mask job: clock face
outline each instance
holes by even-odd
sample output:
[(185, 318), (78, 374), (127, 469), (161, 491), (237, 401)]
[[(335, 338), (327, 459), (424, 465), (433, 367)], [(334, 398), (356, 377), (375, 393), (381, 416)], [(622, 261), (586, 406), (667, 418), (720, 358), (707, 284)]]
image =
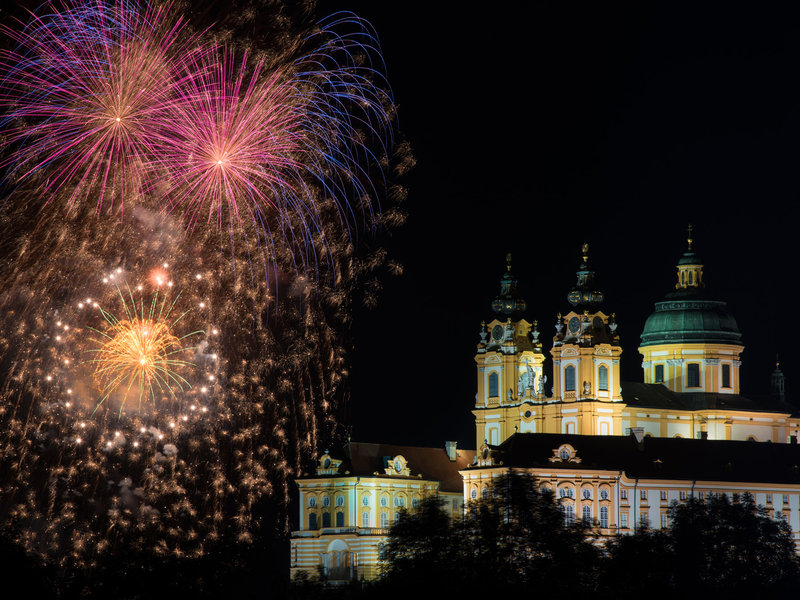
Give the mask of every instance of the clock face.
[(503, 328), (502, 326), (498, 324), (499, 325), (495, 325), (492, 331), (492, 336), (495, 341), (499, 341), (502, 339), (503, 335)]
[(580, 321), (578, 317), (577, 316), (573, 316), (569, 321), (568, 326), (570, 332), (574, 334), (575, 333), (577, 333), (580, 327)]

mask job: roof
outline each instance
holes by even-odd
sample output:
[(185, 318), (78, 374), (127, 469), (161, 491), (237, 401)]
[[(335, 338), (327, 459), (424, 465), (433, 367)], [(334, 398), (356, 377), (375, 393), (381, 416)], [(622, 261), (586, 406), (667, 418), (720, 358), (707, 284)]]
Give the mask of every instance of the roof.
[(727, 311), (726, 302), (706, 299), (703, 292), (694, 290), (674, 292), (667, 296), (667, 300), (655, 303), (655, 311), (647, 319), (641, 335), (642, 346), (681, 342), (686, 343), (720, 343), (741, 345), (741, 334), (735, 320)]
[[(569, 434), (517, 433), (495, 448), (496, 458), (506, 467), (582, 470), (592, 469), (621, 472), (630, 478), (694, 481), (716, 481), (781, 484), (800, 484), (800, 445), (763, 442), (727, 441), (645, 437), (640, 443), (632, 436), (593, 436)], [(581, 462), (551, 462), (554, 452), (563, 444), (571, 444)]]
[(695, 411), (702, 410), (722, 410), (797, 414), (797, 409), (775, 396), (760, 397), (756, 400), (739, 394), (731, 394), (696, 392), (675, 393), (662, 384), (650, 384), (634, 382), (621, 382), (623, 400), (630, 408), (641, 408), (685, 410)]
[(376, 443), (351, 442), (345, 447), (347, 456), (339, 457), (344, 459), (337, 475), (306, 475), (300, 479), (324, 477), (361, 476), (359, 477), (375, 476), (376, 471), (381, 476), (394, 479), (410, 479), (394, 475), (385, 475), (384, 470), (388, 465), (387, 461), (401, 454), (406, 460), (411, 473), (411, 479), (418, 479), (417, 475), (421, 475), (422, 479), (440, 481), (440, 491), (462, 493), (463, 483), (459, 471), (472, 463), (475, 457), (475, 450), (456, 449), (456, 461), (450, 460), (444, 446), (436, 448)]

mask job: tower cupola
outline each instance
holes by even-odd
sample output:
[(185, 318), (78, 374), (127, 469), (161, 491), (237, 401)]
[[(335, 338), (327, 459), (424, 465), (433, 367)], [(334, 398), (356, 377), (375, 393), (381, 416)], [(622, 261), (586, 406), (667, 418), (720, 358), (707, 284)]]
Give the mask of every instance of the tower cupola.
[(576, 273), (577, 277), (577, 281), (576, 286), (568, 293), (568, 301), (574, 307), (583, 306), (591, 308), (601, 303), (604, 298), (602, 292), (593, 289), (595, 274), (588, 261), (588, 255), (589, 247), (588, 243), (584, 243), (582, 247), (582, 261)]
[(519, 315), (525, 311), (527, 302), (518, 295), (518, 282), (511, 271), (511, 267), (512, 257), (510, 253), (506, 257), (506, 270), (500, 282), (501, 288), (500, 294), (494, 299), (491, 306), (494, 312), (505, 317), (514, 317)]
[(703, 265), (699, 257), (692, 249), (693, 240), (692, 235), (692, 225), (688, 225), (687, 250), (678, 261), (677, 268), (677, 272), (678, 280), (676, 284), (676, 289), (690, 291), (704, 288), (703, 275)]

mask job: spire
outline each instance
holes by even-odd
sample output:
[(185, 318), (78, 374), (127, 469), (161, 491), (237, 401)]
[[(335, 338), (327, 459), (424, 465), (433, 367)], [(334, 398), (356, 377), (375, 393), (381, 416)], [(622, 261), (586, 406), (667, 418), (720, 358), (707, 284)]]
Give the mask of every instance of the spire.
[(575, 287), (568, 295), (568, 300), (573, 307), (580, 305), (586, 305), (590, 306), (598, 304), (603, 301), (604, 297), (602, 293), (591, 288), (594, 284), (595, 273), (589, 265), (588, 257), (589, 247), (588, 243), (584, 243), (581, 248), (582, 254), (582, 261), (576, 273), (577, 277), (577, 282)]
[(703, 265), (701, 260), (698, 255), (694, 252), (692, 246), (694, 241), (693, 236), (693, 226), (689, 224), (687, 230), (687, 250), (684, 252), (677, 265), (677, 274), (678, 280), (676, 284), (676, 290), (696, 291), (704, 287), (703, 276)]
[(526, 302), (518, 296), (517, 288), (518, 282), (513, 275), (511, 271), (511, 267), (512, 257), (510, 253), (506, 255), (506, 272), (501, 279), (500, 283), (501, 289), (500, 294), (496, 297), (492, 303), (492, 308), (495, 313), (507, 316), (516, 316), (523, 312), (526, 308)]
[(778, 355), (776, 355), (776, 365), (771, 377), (771, 391), (774, 396), (778, 396), (783, 401), (785, 394), (785, 377), (780, 367), (780, 363), (778, 359)]

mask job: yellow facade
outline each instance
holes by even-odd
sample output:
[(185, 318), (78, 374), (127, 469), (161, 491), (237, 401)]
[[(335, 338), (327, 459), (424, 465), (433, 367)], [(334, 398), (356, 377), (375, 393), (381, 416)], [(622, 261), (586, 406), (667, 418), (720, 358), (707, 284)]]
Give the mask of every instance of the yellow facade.
[[(734, 476), (756, 449), (768, 459), (770, 447), (742, 445), (742, 441), (779, 443), (782, 464), (800, 464), (800, 417), (783, 400), (783, 376), (778, 367), (773, 375), (774, 400), (763, 404), (740, 395), (741, 344), (737, 327), (722, 303), (704, 296), (703, 265), (692, 250), (690, 245), (678, 264), (676, 290), (656, 306), (642, 333), (643, 383), (620, 381), (621, 347), (614, 313), (600, 307), (604, 295), (596, 290), (585, 244), (575, 287), (567, 296), (573, 309), (557, 316), (551, 349), (552, 381), (548, 381), (544, 367), (546, 359), (537, 322), (522, 318), (527, 304), (518, 296), (509, 255), (500, 294), (492, 304), (494, 319), (482, 324), (476, 354), (475, 451), (457, 451), (450, 441), (444, 450), (416, 448), (350, 444), (349, 463), (325, 453), (313, 474), (297, 478), (300, 508), (298, 529), (291, 534), (291, 575), (303, 572), (334, 582), (379, 577), (380, 546), (387, 540), (388, 528), (402, 510), (412, 509), (427, 495), (438, 494), (455, 518), (466, 504), (486, 495), (493, 480), (511, 469), (534, 475), (541, 486), (552, 490), (564, 508), (566, 519), (588, 519), (601, 538), (632, 531), (641, 526), (666, 527), (669, 503), (716, 494), (750, 494), (775, 517), (788, 521), (800, 544), (800, 474), (790, 469), (772, 482), (759, 480), (758, 467), (747, 466), (748, 479)], [(705, 467), (706, 477), (693, 475), (693, 467), (712, 452), (703, 440), (739, 440), (713, 447), (714, 456), (724, 457)], [(637, 452), (654, 452), (646, 473), (628, 473), (623, 464), (637, 465)], [(535, 448), (534, 439), (553, 456), (532, 460), (533, 451), (519, 456), (519, 447)], [(384, 461), (373, 471), (357, 461), (358, 452)], [(684, 465), (669, 464), (670, 458), (686, 456), (687, 448), (696, 454)], [(661, 476), (662, 458), (673, 473), (686, 472), (687, 476)], [(580, 461), (586, 453), (592, 454), (588, 466)], [(608, 464), (608, 457), (619, 457), (619, 464)]]

